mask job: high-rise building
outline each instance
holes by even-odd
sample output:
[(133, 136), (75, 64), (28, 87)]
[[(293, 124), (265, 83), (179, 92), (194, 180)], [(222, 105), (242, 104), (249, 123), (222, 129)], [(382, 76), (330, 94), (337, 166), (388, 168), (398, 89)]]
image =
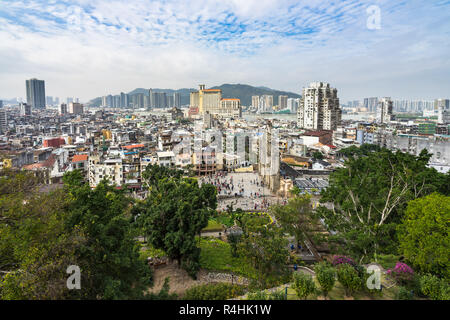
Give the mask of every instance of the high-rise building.
[(46, 99), (46, 105), (49, 106), (53, 106), (53, 97), (51, 96), (47, 96)]
[(221, 99), (220, 103), (220, 107), (216, 114), (217, 114), (223, 117), (230, 117), (241, 118), (242, 116), (242, 109), (240, 103), (240, 99)]
[(170, 108), (174, 107), (174, 96), (172, 95), (168, 95), (166, 96), (167, 102), (167, 103), (166, 107)]
[(120, 108), (121, 104), (121, 97), (120, 95), (117, 95), (113, 96), (113, 107), (116, 108)]
[(67, 97), (66, 100), (66, 104), (68, 105), (73, 102), (74, 102), (74, 101), (73, 97)]
[(205, 89), (205, 85), (199, 85), (199, 91), (191, 92), (190, 97), (191, 104), (189, 105), (192, 107), (198, 107), (199, 113), (203, 114), (208, 111), (213, 114), (212, 110), (217, 110), (220, 106), (220, 101), (222, 98), (222, 91), (219, 89)]
[(0, 110), (0, 134), (2, 134), (6, 132), (7, 130), (7, 111), (5, 110)]
[(0, 100), (0, 108), (3, 108), (3, 102), (4, 101)]
[(259, 96), (252, 96), (252, 108), (258, 109), (259, 107), (259, 98), (260, 100)]
[(59, 100), (60, 102), (59, 97), (55, 97), (54, 100), (54, 105), (59, 105)]
[(33, 108), (44, 109), (46, 105), (45, 96), (46, 98), (45, 91), (45, 84), (44, 80), (40, 80), (33, 78), (34, 79), (26, 80), (26, 85), (27, 103)]
[(20, 115), (23, 116), (30, 116), (31, 114), (31, 105), (30, 105), (26, 103), (20, 103)]
[(149, 89), (149, 106), (151, 109), (156, 107), (156, 96), (152, 89)]
[(434, 107), (438, 112), (438, 123), (441, 124), (446, 124), (450, 123), (450, 100), (448, 99), (436, 99), (434, 102)]
[(176, 92), (173, 94), (174, 106), (175, 107), (179, 108), (181, 105), (181, 97), (180, 93)]
[(59, 107), (59, 113), (60, 115), (64, 115), (68, 113), (68, 111), (67, 104), (61, 104)]
[(342, 113), (337, 95), (337, 89), (330, 87), (330, 83), (318, 82), (311, 82), (308, 88), (303, 88), (302, 96), (298, 110), (298, 125), (300, 128), (314, 130), (335, 130), (340, 122)]
[(266, 111), (269, 112), (273, 111), (273, 96), (271, 95), (264, 95), (263, 98), (264, 98)]
[(287, 108), (287, 104), (288, 96), (282, 95), (281, 94), (278, 98), (278, 105), (279, 109), (285, 109)]
[(388, 123), (392, 120), (393, 108), (393, 102), (390, 97), (383, 97), (385, 98), (381, 98), (378, 104), (377, 111), (377, 122), (382, 123)]
[(123, 108), (127, 108), (129, 104), (129, 98), (128, 94), (121, 92), (120, 95), (120, 107)]
[(83, 105), (79, 103), (71, 102), (69, 105), (69, 110), (68, 110), (70, 114), (82, 114), (83, 112)]
[(291, 98), (287, 99), (287, 109), (292, 113), (296, 113), (298, 109), (299, 103), (299, 99), (298, 99)]

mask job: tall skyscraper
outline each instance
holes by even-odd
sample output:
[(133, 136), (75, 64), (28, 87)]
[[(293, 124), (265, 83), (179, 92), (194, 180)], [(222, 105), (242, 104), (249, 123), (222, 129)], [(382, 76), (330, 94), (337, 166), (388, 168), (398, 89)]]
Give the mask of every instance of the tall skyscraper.
[(287, 104), (288, 96), (282, 95), (281, 94), (278, 98), (278, 105), (279, 109), (285, 109), (287, 108)]
[(265, 95), (262, 97), (264, 97), (266, 112), (272, 112), (273, 110), (273, 96), (271, 95)]
[(252, 96), (252, 108), (258, 109), (259, 107), (259, 98), (260, 100), (259, 96)]
[(298, 111), (298, 125), (300, 128), (314, 130), (335, 130), (340, 122), (342, 113), (337, 95), (337, 89), (330, 87), (330, 83), (318, 82), (311, 82), (308, 88), (303, 88), (303, 92)]
[(40, 80), (33, 78), (34, 79), (26, 80), (26, 85), (27, 103), (33, 108), (44, 109), (46, 105), (46, 100), (45, 102), (46, 97), (45, 92), (45, 84), (44, 80)]
[(287, 109), (290, 110), (291, 113), (296, 113), (298, 109), (299, 103), (299, 99), (290, 98), (288, 99), (287, 100)]
[(68, 113), (68, 111), (67, 104), (61, 104), (59, 108), (59, 113), (60, 115), (64, 115)]
[(120, 107), (123, 108), (127, 108), (129, 104), (129, 98), (128, 94), (126, 94), (122, 92), (120, 94)]
[(46, 105), (49, 106), (53, 106), (53, 97), (51, 96), (47, 96), (46, 99)]
[(181, 105), (181, 98), (180, 93), (176, 92), (173, 95), (174, 103), (174, 107), (175, 107), (179, 108)]
[(0, 134), (4, 134), (6, 132), (7, 128), (7, 111), (5, 110), (0, 110)]
[(70, 114), (82, 114), (84, 108), (82, 104), (73, 102), (69, 104), (69, 110), (68, 110)]
[(0, 108), (3, 108), (3, 102), (4, 101), (0, 100)]
[(393, 108), (393, 102), (390, 97), (384, 97), (379, 101), (377, 109), (377, 122), (382, 123), (388, 123), (392, 120)]

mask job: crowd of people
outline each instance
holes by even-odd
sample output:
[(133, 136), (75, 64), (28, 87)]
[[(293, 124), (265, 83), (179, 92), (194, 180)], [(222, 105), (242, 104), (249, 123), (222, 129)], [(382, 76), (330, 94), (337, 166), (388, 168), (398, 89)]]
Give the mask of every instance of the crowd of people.
[[(203, 177), (199, 179), (202, 184), (206, 183), (214, 185), (217, 189), (218, 195), (221, 198), (219, 202), (219, 210), (226, 210), (227, 206), (232, 205), (236, 208), (241, 208), (245, 210), (265, 210), (274, 203), (270, 192), (264, 189), (265, 185), (259, 176), (255, 175), (248, 176), (231, 174), (224, 172), (219, 172), (213, 175)], [(233, 199), (225, 199), (228, 197)]]

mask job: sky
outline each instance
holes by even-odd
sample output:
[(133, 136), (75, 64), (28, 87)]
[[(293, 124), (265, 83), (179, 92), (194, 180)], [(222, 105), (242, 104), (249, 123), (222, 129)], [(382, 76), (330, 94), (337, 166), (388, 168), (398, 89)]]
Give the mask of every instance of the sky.
[(127, 0), (72, 0), (68, 1), (14, 0), (0, 0), (0, 98), (25, 97), (25, 79), (36, 78), (46, 80), (46, 95), (62, 97), (79, 97), (83, 102), (104, 95), (130, 91), (136, 88), (197, 88), (200, 83), (208, 87), (228, 83), (240, 83), (300, 93), (303, 87), (314, 81), (323, 81), (338, 89), (338, 95), (341, 101), (355, 100), (373, 96), (412, 99), (450, 98), (450, 0), (373, 0), (369, 1), (293, 0)]

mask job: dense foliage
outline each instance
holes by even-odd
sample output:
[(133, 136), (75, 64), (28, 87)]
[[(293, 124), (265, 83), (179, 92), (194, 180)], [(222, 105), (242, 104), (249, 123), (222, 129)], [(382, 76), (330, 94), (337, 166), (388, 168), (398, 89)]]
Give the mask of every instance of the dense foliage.
[(399, 235), (400, 251), (409, 262), (413, 265), (415, 269), (421, 272), (427, 273), (429, 272), (450, 279), (450, 238), (448, 232), (450, 228), (450, 197), (435, 193), (428, 196), (414, 200), (409, 203), (401, 225), (399, 225)]
[(133, 213), (139, 215), (138, 222), (151, 245), (156, 248), (164, 250), (169, 257), (178, 261), (179, 265), (183, 268), (195, 279), (199, 266), (200, 250), (197, 246), (195, 236), (200, 234), (201, 230), (207, 226), (209, 218), (215, 214), (215, 209), (217, 205), (216, 190), (214, 186), (204, 183), (200, 188), (197, 180), (193, 178), (184, 178), (181, 171), (164, 167), (149, 165), (143, 175), (148, 187), (148, 194), (146, 200), (136, 206)]
[(361, 262), (369, 262), (381, 253), (397, 253), (398, 243), (396, 229), (401, 222), (408, 202), (419, 197), (424, 196), (437, 191), (443, 194), (449, 194), (450, 175), (439, 174), (435, 169), (426, 167), (431, 155), (424, 150), (418, 157), (413, 155), (400, 152), (394, 153), (386, 149), (378, 150), (361, 150), (350, 154), (345, 167), (338, 169), (331, 174), (329, 188), (322, 190), (321, 203), (331, 203), (331, 209), (321, 205), (317, 210), (318, 216), (323, 219), (329, 230), (334, 232), (326, 240), (337, 251), (345, 252), (357, 258)]
[[(0, 234), (1, 268), (8, 271), (0, 284), (2, 299), (65, 299), (69, 298), (96, 299), (133, 299), (144, 298), (144, 290), (151, 285), (151, 273), (144, 259), (139, 257), (139, 247), (135, 240), (127, 213), (130, 201), (122, 191), (108, 185), (106, 181), (101, 182), (97, 188), (91, 189), (77, 170), (64, 176), (64, 188), (46, 194), (33, 187), (38, 187), (34, 176), (19, 172), (3, 172), (2, 181), (11, 188), (1, 190), (0, 198), (1, 214)], [(79, 266), (81, 271), (81, 289), (69, 290), (66, 285), (67, 276), (66, 269), (72, 265)]]
[(327, 297), (329, 291), (331, 291), (335, 284), (336, 276), (336, 271), (332, 266), (325, 262), (321, 262), (317, 264), (316, 264), (314, 269), (316, 274), (316, 278), (319, 283), (322, 292), (324, 297)]
[(315, 293), (316, 289), (315, 283), (311, 275), (306, 274), (302, 273), (295, 273), (293, 276), (293, 283), (292, 287), (295, 291), (297, 295), (300, 299), (305, 299), (310, 295), (314, 293)]
[(340, 284), (344, 287), (346, 296), (350, 296), (356, 291), (360, 289), (362, 285), (362, 280), (358, 272), (354, 267), (349, 264), (340, 264), (337, 268), (337, 278)]

